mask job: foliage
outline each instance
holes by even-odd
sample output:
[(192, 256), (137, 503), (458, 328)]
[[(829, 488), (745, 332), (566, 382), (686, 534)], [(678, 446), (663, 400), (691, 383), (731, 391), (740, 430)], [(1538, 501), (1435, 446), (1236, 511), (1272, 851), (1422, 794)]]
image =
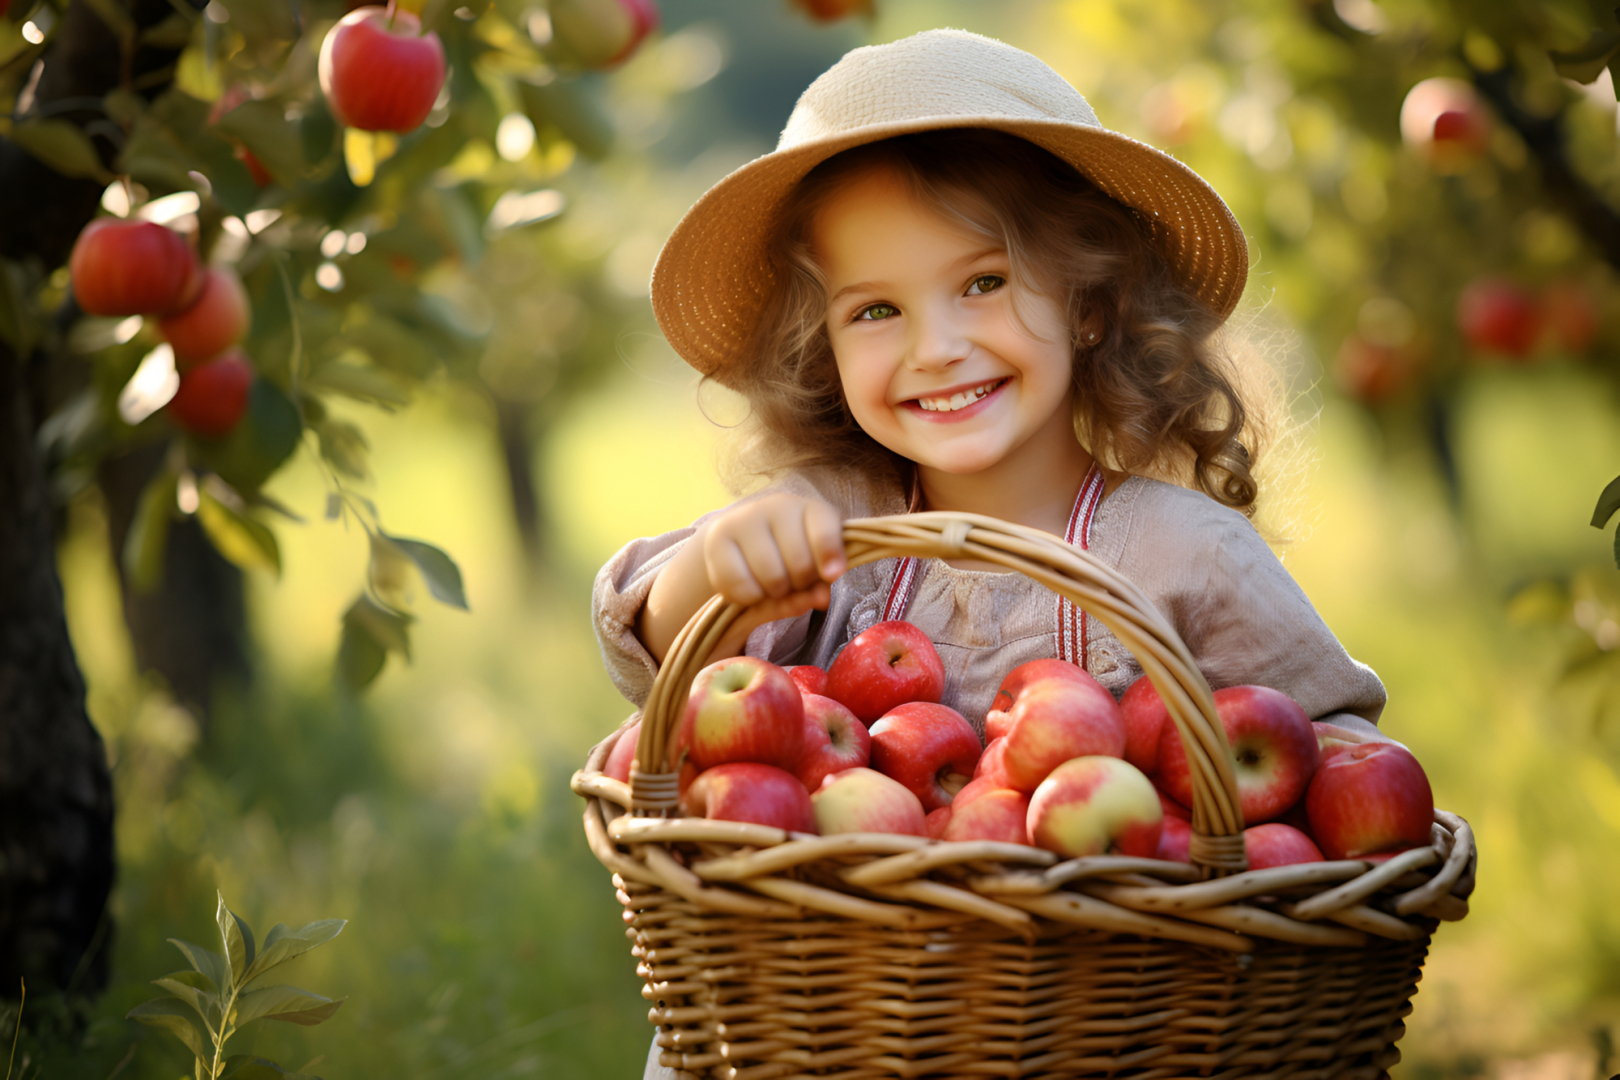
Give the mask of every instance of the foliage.
[(225, 1057), (225, 1044), (244, 1027), (261, 1019), (308, 1026), (320, 1024), (334, 1015), (343, 1002), (286, 985), (253, 986), (269, 971), (335, 938), (345, 925), (344, 920), (326, 919), (292, 930), (280, 923), (271, 928), (258, 949), (250, 926), (229, 909), (220, 893), (216, 917), (223, 949), (217, 953), (184, 941), (169, 939), (192, 967), (153, 981), (170, 996), (146, 1002), (131, 1010), (128, 1017), (176, 1036), (194, 1054), (197, 1080), (271, 1080), (279, 1076), (304, 1079), (303, 1072), (291, 1072), (251, 1053)]

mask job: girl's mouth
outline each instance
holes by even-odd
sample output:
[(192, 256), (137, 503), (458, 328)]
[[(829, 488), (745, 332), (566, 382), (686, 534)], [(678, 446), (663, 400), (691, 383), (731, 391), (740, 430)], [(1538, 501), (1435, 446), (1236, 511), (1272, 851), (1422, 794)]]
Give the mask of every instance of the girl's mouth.
[(958, 413), (968, 409), (990, 396), (1010, 381), (1007, 377), (990, 380), (975, 386), (960, 390), (948, 395), (916, 398), (904, 403), (926, 413), (947, 414)]

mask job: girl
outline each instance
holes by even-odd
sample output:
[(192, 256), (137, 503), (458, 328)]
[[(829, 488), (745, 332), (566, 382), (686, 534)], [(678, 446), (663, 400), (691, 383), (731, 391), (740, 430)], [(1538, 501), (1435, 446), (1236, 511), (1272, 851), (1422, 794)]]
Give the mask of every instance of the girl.
[[(1375, 732), (1385, 693), (1375, 674), (1348, 656), (1247, 519), (1255, 504), (1253, 412), (1213, 335), (1238, 300), (1248, 259), (1241, 231), (1216, 194), (1171, 157), (1102, 128), (1081, 96), (1041, 62), (1017, 49), (962, 31), (937, 31), (850, 53), (803, 94), (775, 151), (731, 174), (700, 199), (670, 237), (653, 275), (653, 306), (670, 343), (697, 370), (748, 397), (755, 431), (752, 465), (776, 479), (760, 492), (672, 534), (631, 542), (600, 571), (593, 611), (608, 670), (625, 696), (640, 704), (677, 632), (712, 594), (756, 607), (719, 652), (826, 666), (847, 640), (880, 620), (909, 618), (935, 642), (947, 671), (944, 699), (980, 729), (1002, 675), (1025, 660), (1056, 656), (1081, 665), (1118, 696), (1141, 670), (1108, 631), (1028, 579), (964, 561), (890, 560), (845, 571), (842, 520), (921, 509), (975, 512), (1046, 530), (1084, 547), (1137, 583), (1177, 628), (1212, 687), (1256, 682), (1288, 692), (1314, 717)], [(672, 1078), (652, 1046), (646, 1076)]]
[(1212, 686), (1256, 683), (1286, 691), (1312, 715), (1374, 736), (1385, 693), (1374, 672), (1349, 657), (1254, 529), (1253, 412), (1213, 334), (1236, 303), (1246, 274), (1246, 246), (1236, 221), (1204, 182), (1169, 156), (1102, 128), (1083, 98), (1040, 60), (1001, 43), (960, 31), (935, 31), (850, 53), (803, 94), (775, 151), (723, 179), (694, 206), (666, 244), (653, 277), (653, 305), (669, 341), (695, 368), (748, 397), (756, 431), (752, 464), (776, 478), (760, 492), (678, 531), (630, 543), (598, 574), (593, 603), (596, 628), (613, 681), (638, 705), (679, 629), (711, 594), (756, 607), (721, 650), (825, 667), (850, 638), (880, 620), (909, 618), (935, 642), (948, 675), (944, 700), (980, 728), (1002, 674), (1023, 661), (1056, 655), (1081, 665), (1118, 696), (1141, 670), (1106, 629), (1028, 579), (964, 561), (889, 560), (846, 572), (839, 527), (844, 519), (925, 509), (975, 512), (1046, 530), (1089, 550), (1136, 582), (1176, 626)]

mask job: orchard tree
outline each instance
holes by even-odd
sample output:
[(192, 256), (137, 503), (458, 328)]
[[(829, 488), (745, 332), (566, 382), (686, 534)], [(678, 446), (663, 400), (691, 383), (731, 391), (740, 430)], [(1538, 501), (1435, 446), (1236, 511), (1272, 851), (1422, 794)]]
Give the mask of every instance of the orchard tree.
[[(52, 541), (61, 506), (91, 486), (101, 489), (138, 662), (201, 716), (220, 677), (246, 678), (241, 570), (280, 572), (278, 531), (303, 519), (264, 490), (295, 453), (311, 454), (328, 480), (325, 516), (365, 530), (371, 565), (344, 617), (336, 670), (351, 690), (373, 681), (391, 653), (408, 655), (413, 592), (465, 609), (460, 570), (431, 540), (393, 535), (362, 486), (369, 473), (367, 441), (342, 402), (397, 410), (435, 380), (464, 380), (491, 396), (511, 468), (516, 518), (531, 541), (539, 532), (524, 409), (589, 384), (627, 306), (601, 288), (599, 266), (548, 245), (543, 223), (560, 215), (614, 141), (595, 70), (622, 63), (658, 24), (651, 0), (475, 1), (356, 9), (321, 0), (212, 0), (204, 6), (149, 0), (0, 0), (0, 98), (11, 104), (0, 132), (0, 464), (0, 790), (0, 995), (26, 976), (40, 989), (94, 989), (105, 978), (105, 900), (113, 878), (111, 785), (65, 625)], [(477, 274), (491, 250), (503, 252), (502, 271), (554, 299), (549, 326), (528, 327), (530, 347), (491, 356), (534, 311), (492, 311), (480, 303)]]

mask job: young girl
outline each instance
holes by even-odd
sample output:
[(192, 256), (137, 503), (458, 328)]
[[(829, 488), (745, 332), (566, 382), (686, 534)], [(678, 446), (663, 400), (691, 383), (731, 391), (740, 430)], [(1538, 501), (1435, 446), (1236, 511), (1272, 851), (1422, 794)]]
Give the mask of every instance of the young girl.
[(980, 728), (1002, 674), (1028, 659), (1057, 656), (1081, 665), (1118, 696), (1141, 670), (1106, 629), (1026, 578), (968, 562), (889, 560), (843, 572), (842, 520), (918, 509), (975, 512), (1046, 530), (1087, 549), (1138, 584), (1177, 628), (1212, 686), (1257, 683), (1290, 693), (1312, 716), (1374, 733), (1385, 692), (1374, 673), (1348, 656), (1247, 519), (1255, 504), (1251, 417), (1230, 360), (1211, 338), (1241, 293), (1248, 257), (1241, 231), (1215, 193), (1175, 159), (1101, 127), (1083, 98), (1041, 61), (1010, 46), (961, 31), (936, 31), (850, 53), (803, 94), (776, 150), (723, 179), (694, 206), (667, 243), (653, 278), (654, 308), (671, 345), (698, 370), (748, 397), (757, 433), (753, 465), (776, 478), (768, 487), (679, 531), (630, 543), (597, 576), (595, 624), (614, 683), (639, 705), (677, 632), (710, 595), (757, 607), (722, 650), (826, 667), (847, 640), (880, 620), (909, 618), (935, 642), (948, 674), (944, 700)]
[[(614, 683), (639, 705), (677, 632), (712, 594), (757, 607), (719, 651), (825, 666), (852, 637), (880, 620), (909, 618), (935, 642), (947, 672), (943, 699), (980, 729), (1002, 675), (1021, 662), (1055, 656), (1081, 665), (1118, 696), (1141, 672), (1110, 632), (1027, 578), (966, 561), (890, 560), (847, 570), (839, 526), (846, 519), (927, 509), (979, 513), (1042, 529), (1087, 549), (1139, 585), (1176, 627), (1212, 686), (1257, 683), (1288, 692), (1313, 716), (1373, 734), (1385, 693), (1375, 673), (1346, 654), (1254, 528), (1253, 416), (1229, 359), (1211, 339), (1242, 293), (1248, 255), (1240, 229), (1216, 194), (1174, 158), (1102, 128), (1081, 96), (1035, 57), (975, 34), (937, 31), (850, 53), (803, 94), (775, 151), (723, 179), (694, 206), (667, 243), (652, 280), (654, 309), (671, 344), (690, 364), (748, 398), (756, 431), (753, 466), (775, 478), (765, 489), (675, 532), (630, 543), (600, 571), (594, 595), (595, 624)], [(647, 1076), (673, 1075), (657, 1065), (656, 1046)]]

